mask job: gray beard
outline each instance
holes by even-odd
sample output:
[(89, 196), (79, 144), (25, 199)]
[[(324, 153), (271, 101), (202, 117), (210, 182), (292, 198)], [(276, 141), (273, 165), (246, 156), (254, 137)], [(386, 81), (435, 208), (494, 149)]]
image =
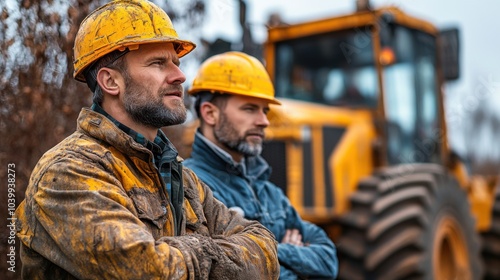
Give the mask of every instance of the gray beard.
[(238, 132), (234, 128), (227, 120), (225, 114), (222, 114), (221, 125), (214, 128), (214, 136), (217, 141), (229, 149), (244, 155), (245, 156), (255, 156), (259, 155), (262, 151), (262, 144), (255, 144), (253, 145), (249, 143), (243, 138), (238, 138)]
[[(126, 89), (126, 93), (124, 97), (124, 104), (126, 112), (130, 115), (132, 119), (136, 122), (146, 126), (159, 129), (160, 127), (175, 125), (183, 123), (186, 119), (187, 113), (184, 103), (181, 100), (172, 111), (163, 104), (161, 96), (163, 96), (167, 91), (167, 89), (161, 90), (149, 100), (141, 100), (140, 96), (144, 96), (144, 94), (148, 90), (136, 84), (130, 76), (126, 75), (125, 77)], [(181, 85), (176, 85), (181, 92), (183, 89)]]
[(127, 102), (127, 99), (125, 103), (125, 108), (127, 112), (135, 122), (140, 123), (146, 126), (156, 128), (162, 128), (160, 127), (175, 125), (183, 123), (186, 119), (187, 114), (186, 109), (182, 101), (175, 110), (170, 110), (164, 107), (163, 103), (156, 103), (140, 104), (132, 102)]

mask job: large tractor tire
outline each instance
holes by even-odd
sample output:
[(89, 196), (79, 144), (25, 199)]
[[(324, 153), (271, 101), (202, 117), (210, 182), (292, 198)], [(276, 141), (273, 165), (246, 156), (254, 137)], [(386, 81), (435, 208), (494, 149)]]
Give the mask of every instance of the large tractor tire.
[(485, 268), (485, 280), (494, 280), (500, 279), (500, 184), (496, 188), (495, 196), (495, 200), (493, 208), (491, 225), (489, 230), (482, 234), (482, 253), (483, 261)]
[(342, 233), (337, 243), (340, 266), (339, 271), (339, 279), (378, 279), (383, 280), (400, 279), (453, 280), (464, 279), (480, 279), (482, 274), (479, 239), (466, 195), (454, 178), (450, 177), (444, 169), (438, 165), (428, 164), (413, 164), (389, 168), (380, 171), (360, 183), (356, 192), (351, 198), (351, 210), (340, 219)]

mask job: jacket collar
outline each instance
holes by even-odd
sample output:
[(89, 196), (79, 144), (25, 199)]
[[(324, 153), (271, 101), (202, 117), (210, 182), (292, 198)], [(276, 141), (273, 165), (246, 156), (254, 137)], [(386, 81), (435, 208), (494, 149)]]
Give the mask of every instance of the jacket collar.
[(135, 156), (147, 161), (147, 158), (153, 154), (141, 144), (137, 142), (129, 135), (119, 128), (109, 119), (105, 116), (88, 108), (82, 108), (82, 109), (77, 120), (77, 130), (92, 137), (104, 142), (120, 151), (120, 152), (131, 156)]

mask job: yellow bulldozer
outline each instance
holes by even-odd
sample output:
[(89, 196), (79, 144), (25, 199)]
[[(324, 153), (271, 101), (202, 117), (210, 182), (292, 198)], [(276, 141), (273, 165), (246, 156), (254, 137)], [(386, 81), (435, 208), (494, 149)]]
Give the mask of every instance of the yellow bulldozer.
[(469, 174), (466, 166), (448, 145), (443, 96), (443, 83), (459, 77), (459, 33), (457, 29), (438, 30), (433, 24), (407, 14), (395, 7), (360, 10), (351, 14), (303, 23), (270, 28), (264, 50), (264, 60), (275, 85), (276, 95), (284, 105), (272, 108), (269, 117), (272, 125), (267, 129), (263, 155), (273, 168), (272, 181), (281, 186), (303, 218), (323, 226), (337, 245), (340, 266), (339, 279), (433, 279), (440, 280), (463, 279), (500, 279), (500, 196), (497, 176), (489, 178)]
[[(266, 129), (266, 141), (262, 155), (273, 168), (272, 181), (282, 188), (303, 218), (322, 226), (336, 244), (340, 264), (339, 279), (430, 279), (441, 280), (464, 279), (500, 279), (500, 188), (498, 176), (487, 177), (470, 174), (464, 163), (448, 144), (443, 97), (444, 82), (459, 78), (459, 33), (457, 29), (438, 30), (432, 23), (409, 15), (395, 6), (376, 9), (362, 9), (350, 14), (302, 23), (270, 28), (264, 48), (264, 61), (275, 86), (276, 96), (283, 104), (271, 108), (269, 115), (271, 126)], [(190, 122), (181, 129), (174, 128), (173, 134), (183, 134), (177, 144), (183, 157), (188, 157), (197, 122)]]

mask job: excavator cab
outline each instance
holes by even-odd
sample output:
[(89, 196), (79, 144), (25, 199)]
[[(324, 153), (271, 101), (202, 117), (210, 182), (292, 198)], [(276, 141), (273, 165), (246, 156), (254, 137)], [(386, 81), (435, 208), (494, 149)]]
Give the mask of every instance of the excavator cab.
[[(353, 15), (299, 26), (295, 29), (287, 27), (269, 30), (268, 55), (268, 68), (274, 80), (277, 97), (351, 109), (370, 110), (377, 121), (379, 135), (384, 138), (384, 154), (377, 165), (390, 165), (419, 162), (443, 163), (444, 159), (445, 130), (442, 110), (441, 87), (443, 80), (441, 65), (449, 69), (458, 69), (458, 33), (447, 32), (448, 36), (441, 37), (437, 29), (424, 22), (406, 15), (394, 8), (377, 11), (358, 13), (356, 22)], [(446, 54), (447, 62), (443, 64), (437, 63), (442, 53)], [(440, 47), (447, 47), (446, 51), (439, 52)], [(453, 79), (459, 78), (455, 73)]]
[(369, 39), (369, 34), (365, 36), (367, 41), (365, 45), (356, 50), (357, 38), (362, 35), (358, 30), (350, 29), (280, 42), (276, 46), (276, 59), (275, 82), (276, 96), (334, 106), (376, 108), (378, 92), (377, 81), (377, 70), (375, 66), (373, 48)]
[[(451, 37), (440, 37), (424, 30), (411, 28), (403, 25), (391, 23), (391, 16), (385, 16), (386, 22), (380, 29), (380, 44), (379, 59), (383, 89), (384, 113), (386, 122), (387, 152), (387, 161), (389, 165), (420, 162), (444, 164), (447, 157), (442, 151), (446, 148), (446, 132), (443, 109), (443, 100), (441, 90), (443, 79), (441, 72), (440, 65), (457, 68), (455, 65), (439, 63), (440, 46), (449, 46), (450, 43), (439, 45), (440, 41)], [(458, 63), (457, 58), (453, 62)], [(457, 53), (454, 57), (459, 57)]]

